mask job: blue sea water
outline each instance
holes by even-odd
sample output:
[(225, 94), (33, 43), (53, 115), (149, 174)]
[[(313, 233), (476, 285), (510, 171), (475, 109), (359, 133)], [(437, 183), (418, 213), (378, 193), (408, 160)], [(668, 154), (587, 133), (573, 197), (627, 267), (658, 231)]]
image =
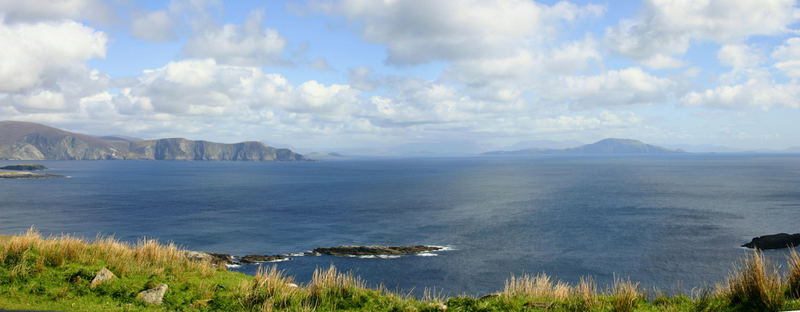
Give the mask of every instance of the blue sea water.
[[(0, 234), (17, 234), (32, 226), (45, 233), (73, 233), (93, 239), (98, 233), (133, 242), (142, 237), (171, 241), (189, 249), (236, 254), (285, 254), (338, 245), (439, 245), (453, 248), (430, 256), (405, 256), (394, 259), (341, 258), (326, 256), (293, 257), (291, 261), (274, 263), (301, 282), (307, 281), (315, 268), (333, 266), (354, 272), (372, 285), (384, 284), (387, 288), (416, 293), (432, 287), (446, 295), (481, 295), (501, 289), (509, 275), (542, 272), (571, 283), (583, 276), (593, 276), (601, 286), (611, 282), (615, 274), (667, 291), (707, 287), (723, 280), (747, 250), (738, 247), (755, 236), (779, 232), (800, 233), (800, 156), (764, 156), (684, 155), (665, 157), (588, 158), (584, 157), (396, 159), (308, 162), (57, 161), (42, 161), (52, 173), (68, 175), (67, 179), (0, 179)], [(787, 250), (768, 251), (766, 256), (783, 262)], [(252, 275), (258, 266), (246, 265), (235, 269)], [(0, 165), (22, 162), (0, 161)]]

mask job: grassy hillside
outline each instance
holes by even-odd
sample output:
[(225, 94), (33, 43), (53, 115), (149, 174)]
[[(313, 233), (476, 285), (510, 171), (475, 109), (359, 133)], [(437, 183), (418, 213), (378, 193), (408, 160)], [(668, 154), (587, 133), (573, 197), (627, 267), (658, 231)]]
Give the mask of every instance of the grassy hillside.
[[(0, 236), (0, 309), (23, 309), (73, 311), (444, 311), (773, 311), (799, 309), (800, 303), (800, 258), (794, 251), (787, 260), (788, 274), (782, 275), (758, 253), (754, 253), (733, 269), (729, 279), (712, 290), (698, 292), (692, 296), (680, 295), (668, 297), (657, 293), (645, 295), (637, 283), (621, 278), (605, 289), (601, 289), (588, 277), (575, 286), (552, 280), (545, 275), (511, 277), (499, 293), (481, 298), (460, 297), (444, 298), (429, 291), (421, 300), (390, 292), (382, 288), (372, 289), (366, 287), (364, 282), (351, 274), (338, 272), (334, 267), (317, 270), (310, 282), (304, 285), (296, 285), (292, 278), (273, 267), (261, 268), (255, 277), (228, 271), (205, 262), (193, 262), (184, 258), (184, 252), (173, 245), (164, 245), (152, 240), (142, 240), (135, 244), (128, 244), (109, 238), (98, 238), (92, 242), (68, 236), (43, 237), (33, 230), (17, 236)], [(139, 293), (162, 283), (169, 285), (161, 305), (148, 305), (136, 298)], [(93, 288), (89, 283), (103, 266), (118, 276)]]

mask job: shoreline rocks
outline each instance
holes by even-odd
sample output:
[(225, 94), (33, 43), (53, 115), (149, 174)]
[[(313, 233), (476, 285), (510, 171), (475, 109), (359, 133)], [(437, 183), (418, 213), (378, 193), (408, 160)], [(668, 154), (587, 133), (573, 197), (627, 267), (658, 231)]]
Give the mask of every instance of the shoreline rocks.
[(312, 251), (312, 254), (318, 254), (336, 256), (368, 256), (372, 255), (376, 256), (381, 255), (396, 255), (413, 254), (432, 251), (437, 251), (442, 249), (442, 247), (421, 245), (414, 245), (412, 246), (340, 246), (324, 248), (317, 248)]
[(220, 265), (235, 264), (235, 262), (232, 256), (227, 254), (216, 253), (212, 253), (193, 251), (185, 251), (184, 256), (190, 260), (195, 261), (206, 261), (218, 266)]
[(250, 264), (252, 263), (265, 262), (274, 262), (290, 260), (291, 259), (287, 257), (282, 255), (247, 255), (237, 259), (241, 262)]
[[(369, 256), (396, 256), (422, 253), (426, 252), (443, 250), (445, 248), (437, 246), (415, 245), (408, 246), (341, 246), (317, 248), (312, 251), (296, 255), (312, 255), (316, 256), (323, 255), (342, 257)], [(251, 264), (265, 262), (278, 262), (291, 260), (290, 255), (296, 254), (282, 255), (257, 255), (233, 256), (228, 254), (214, 253), (195, 251), (184, 251), (184, 256), (191, 261), (206, 261), (218, 266), (221, 265), (230, 265)]]
[(4, 178), (9, 179), (24, 179), (47, 178), (63, 178), (67, 176), (62, 175), (49, 174), (43, 173), (36, 173), (25, 171), (11, 171), (9, 172), (0, 172), (0, 179)]
[(793, 234), (781, 233), (776, 234), (766, 235), (762, 236), (753, 238), (749, 243), (742, 245), (742, 247), (762, 249), (776, 249), (792, 247), (796, 246), (800, 246), (800, 233)]

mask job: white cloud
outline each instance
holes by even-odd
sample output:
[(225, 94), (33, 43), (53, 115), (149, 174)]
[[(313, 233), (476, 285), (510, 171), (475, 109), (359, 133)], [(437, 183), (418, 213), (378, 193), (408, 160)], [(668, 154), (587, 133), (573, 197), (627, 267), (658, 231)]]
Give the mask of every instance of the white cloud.
[(164, 42), (177, 39), (177, 35), (175, 32), (175, 22), (166, 11), (160, 10), (141, 14), (134, 14), (131, 21), (131, 32), (134, 37), (145, 40), (155, 42)]
[(757, 66), (761, 61), (760, 56), (749, 46), (741, 44), (731, 44), (727, 45), (723, 45), (720, 49), (717, 55), (722, 64), (735, 68), (751, 68)]
[(800, 86), (795, 84), (776, 84), (755, 79), (751, 79), (744, 83), (735, 85), (725, 85), (699, 92), (690, 92), (682, 98), (682, 102), (687, 105), (694, 106), (706, 106), (731, 109), (736, 109), (759, 108), (765, 110), (775, 107), (779, 107), (800, 108)]
[(595, 16), (604, 13), (604, 8), (594, 5), (580, 7), (566, 2), (560, 2), (552, 6), (542, 5), (532, 1), (520, 0), (479, 1), (475, 0), (439, 1), (416, 0), (412, 1), (379, 1), (344, 0), (335, 2), (316, 2), (311, 4), (312, 8), (330, 14), (341, 15), (360, 26), (365, 40), (386, 45), (389, 53), (387, 61), (393, 64), (417, 64), (440, 60), (459, 60), (480, 57), (505, 55), (509, 47), (548, 39), (554, 32), (559, 21), (571, 21), (583, 16)]
[(0, 67), (0, 107), (28, 114), (63, 112), (75, 109), (82, 97), (99, 92), (109, 87), (109, 77), (95, 70), (89, 70), (86, 65), (87, 60), (105, 57), (107, 37), (101, 32), (72, 21), (44, 21), (33, 23), (24, 23), (6, 24), (0, 20)]
[(84, 64), (88, 59), (105, 57), (107, 37), (104, 33), (71, 21), (45, 22), (33, 24), (17, 24), (9, 25), (0, 23), (0, 56), (0, 91), (11, 92), (42, 85), (46, 80), (51, 78), (55, 79), (61, 72), (76, 68), (84, 68)]
[(674, 86), (674, 82), (668, 79), (654, 76), (636, 67), (619, 70), (610, 70), (603, 74), (591, 76), (568, 76), (553, 82), (549, 89), (551, 92), (544, 95), (554, 101), (566, 101), (573, 106), (578, 107), (614, 106), (623, 105), (650, 104), (661, 104), (670, 98), (670, 89)]
[(199, 58), (214, 58), (218, 63), (245, 66), (260, 66), (279, 62), (287, 43), (286, 39), (276, 29), (262, 28), (263, 12), (257, 10), (250, 13), (242, 25), (227, 24), (220, 27), (213, 27), (202, 30), (190, 39), (183, 50), (188, 56)]
[(111, 23), (114, 19), (114, 13), (111, 8), (99, 0), (0, 0), (0, 15), (5, 15), (5, 21), (9, 23), (28, 22), (34, 22), (48, 20), (79, 19), (87, 19), (102, 23)]
[(47, 90), (41, 90), (34, 94), (22, 95), (15, 95), (13, 101), (17, 103), (16, 108), (21, 111), (59, 111), (65, 109), (65, 102), (64, 95), (60, 93)]
[(789, 25), (797, 21), (800, 16), (793, 0), (767, 0), (761, 1), (739, 0), (705, 0), (701, 1), (689, 0), (674, 1), (662, 0), (645, 0), (637, 17), (632, 19), (622, 20), (617, 26), (606, 29), (606, 40), (613, 50), (653, 68), (665, 68), (681, 66), (682, 62), (674, 58), (675, 55), (681, 55), (687, 51), (692, 41), (710, 41), (722, 44), (729, 43), (737, 43), (753, 35), (772, 35), (790, 32)]
[(136, 112), (210, 116), (236, 115), (244, 112), (266, 110), (313, 114), (315, 118), (333, 118), (343, 116), (352, 111), (358, 103), (358, 92), (345, 85), (324, 85), (316, 81), (307, 81), (296, 87), (289, 84), (285, 78), (277, 74), (266, 74), (256, 67), (246, 67), (217, 64), (214, 59), (191, 59), (182, 61), (172, 62), (161, 68), (144, 71), (137, 83), (122, 90), (119, 95), (114, 97), (114, 103), (119, 106), (121, 112), (134, 115)]
[(785, 40), (784, 44), (776, 48), (771, 57), (776, 61), (774, 66), (788, 76), (795, 79), (800, 77), (800, 38), (796, 37)]

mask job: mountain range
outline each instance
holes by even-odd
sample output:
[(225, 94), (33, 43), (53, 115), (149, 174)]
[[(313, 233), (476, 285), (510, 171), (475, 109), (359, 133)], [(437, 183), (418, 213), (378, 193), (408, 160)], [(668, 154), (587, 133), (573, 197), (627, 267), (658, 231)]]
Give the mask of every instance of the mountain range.
[(0, 121), (0, 159), (11, 160), (99, 160), (122, 159), (155, 160), (219, 160), (242, 161), (291, 161), (304, 160), (303, 156), (288, 149), (274, 148), (260, 142), (250, 141), (232, 144), (218, 143), (200, 140), (190, 140), (182, 138), (171, 138), (147, 140), (123, 136), (110, 136), (98, 137), (66, 131), (35, 123), (14, 121)]
[(496, 151), (484, 153), (482, 155), (535, 155), (539, 154), (576, 155), (584, 154), (589, 155), (620, 154), (671, 154), (686, 153), (682, 150), (678, 149), (670, 149), (658, 146), (647, 144), (637, 140), (609, 138), (593, 143), (570, 148), (555, 149), (549, 148), (533, 148), (510, 151)]

